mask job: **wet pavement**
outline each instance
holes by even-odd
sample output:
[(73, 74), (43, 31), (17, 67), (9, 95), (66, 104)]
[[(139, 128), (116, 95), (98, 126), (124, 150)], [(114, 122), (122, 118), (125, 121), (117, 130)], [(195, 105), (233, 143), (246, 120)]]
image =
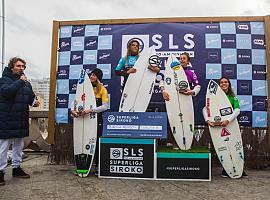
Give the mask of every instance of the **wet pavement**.
[(165, 180), (160, 181), (144, 180), (110, 179), (99, 179), (92, 173), (86, 178), (81, 178), (74, 175), (74, 166), (68, 165), (53, 165), (47, 164), (47, 154), (32, 153), (23, 161), (22, 168), (31, 175), (31, 179), (24, 179), (12, 178), (11, 173), (11, 166), (8, 167), (5, 177), (6, 182), (6, 186), (0, 186), (0, 200), (35, 199), (99, 199), (103, 200), (142, 199), (183, 199), (187, 200), (192, 199), (196, 199), (200, 200), (207, 199), (258, 199), (268, 199), (270, 196), (270, 170), (247, 170), (249, 177), (238, 179), (222, 178), (220, 175), (221, 168), (216, 168), (212, 169), (212, 182), (206, 182), (169, 181)]

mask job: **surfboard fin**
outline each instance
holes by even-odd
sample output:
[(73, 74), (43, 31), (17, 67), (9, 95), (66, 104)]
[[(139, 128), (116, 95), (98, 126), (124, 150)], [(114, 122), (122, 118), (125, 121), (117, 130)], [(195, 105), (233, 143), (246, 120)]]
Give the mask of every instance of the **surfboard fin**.
[(172, 130), (173, 134), (176, 134), (176, 128), (177, 127), (173, 126), (173, 132)]
[(186, 145), (186, 139), (187, 138), (183, 137), (183, 144)]

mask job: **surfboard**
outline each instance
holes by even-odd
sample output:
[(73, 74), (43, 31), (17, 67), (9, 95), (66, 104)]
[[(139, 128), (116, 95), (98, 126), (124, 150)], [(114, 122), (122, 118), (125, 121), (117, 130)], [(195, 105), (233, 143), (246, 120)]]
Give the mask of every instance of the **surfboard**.
[[(93, 161), (95, 153), (96, 146), (97, 132), (97, 113), (92, 113), (82, 117), (74, 118), (73, 125), (74, 155), (75, 156), (76, 172), (80, 177), (87, 177), (90, 171)], [(78, 80), (73, 110), (80, 111), (85, 110), (89, 108), (96, 108), (96, 101), (94, 91), (88, 75), (84, 69), (80, 72), (80, 76)]]
[(130, 74), (125, 85), (120, 102), (119, 108), (119, 112), (145, 112), (147, 108), (150, 101), (154, 86), (155, 82), (156, 75), (157, 74), (148, 69), (149, 63), (156, 65), (159, 61), (158, 57), (156, 56), (156, 52), (153, 46), (144, 50), (143, 50), (135, 64), (134, 67), (137, 71), (134, 73)]
[(173, 55), (168, 58), (165, 68), (164, 79), (164, 87), (166, 92), (170, 95), (170, 101), (165, 101), (169, 123), (170, 123), (171, 130), (176, 142), (180, 149), (185, 150), (190, 149), (192, 144), (194, 132), (194, 113), (192, 96), (188, 96), (183, 94), (179, 92), (179, 88), (180, 89), (190, 88), (184, 70), (181, 66), (177, 66), (172, 69), (170, 64), (178, 59)]
[[(240, 130), (237, 119), (235, 119), (229, 123), (226, 127), (218, 126), (213, 127), (209, 126), (210, 133), (213, 143), (215, 149), (220, 162), (227, 173), (231, 178), (240, 178), (242, 175), (244, 162), (244, 158), (243, 145)], [(210, 81), (207, 88), (206, 99), (206, 108), (208, 120), (216, 123), (217, 124), (229, 118), (233, 112), (233, 108), (229, 100), (226, 95), (220, 87), (215, 81), (211, 80)]]

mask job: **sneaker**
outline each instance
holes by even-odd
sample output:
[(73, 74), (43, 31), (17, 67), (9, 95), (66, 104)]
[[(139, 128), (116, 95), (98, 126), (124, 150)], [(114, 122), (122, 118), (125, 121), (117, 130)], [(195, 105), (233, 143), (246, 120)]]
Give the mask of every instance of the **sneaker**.
[(242, 176), (243, 177), (247, 178), (248, 176), (245, 171), (243, 171)]
[(229, 176), (225, 170), (223, 168), (222, 174), (221, 172), (221, 177), (226, 178), (230, 177)]
[(1, 186), (5, 185), (4, 176), (4, 172), (2, 171), (0, 171), (0, 186)]
[(21, 167), (16, 167), (18, 168), (13, 168), (12, 172), (12, 176), (18, 178), (30, 178), (30, 175), (24, 172)]

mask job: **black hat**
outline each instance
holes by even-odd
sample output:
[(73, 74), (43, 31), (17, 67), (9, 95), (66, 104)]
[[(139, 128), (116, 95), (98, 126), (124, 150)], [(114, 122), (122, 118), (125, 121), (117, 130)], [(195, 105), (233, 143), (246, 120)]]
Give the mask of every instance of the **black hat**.
[(101, 81), (102, 81), (103, 74), (102, 70), (98, 69), (100, 68), (96, 68), (94, 69), (93, 69), (89, 75), (89, 77), (92, 73), (96, 75), (100, 82)]

